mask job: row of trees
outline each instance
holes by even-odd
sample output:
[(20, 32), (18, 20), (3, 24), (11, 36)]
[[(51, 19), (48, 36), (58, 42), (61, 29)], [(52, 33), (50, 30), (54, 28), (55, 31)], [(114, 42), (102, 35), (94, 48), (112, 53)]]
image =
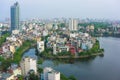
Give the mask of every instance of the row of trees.
[(63, 80), (78, 80), (72, 75), (68, 77), (67, 77), (62, 74), (60, 74), (60, 79)]
[(14, 54), (13, 62), (15, 63), (19, 63), (22, 57), (24, 52), (26, 51), (32, 46), (33, 42), (33, 41), (28, 40), (24, 42), (23, 43), (21, 47), (20, 45), (20, 49), (19, 47)]
[[(111, 30), (112, 27), (108, 27), (111, 26), (111, 24), (107, 22), (89, 22), (89, 23), (79, 23), (78, 26), (83, 26), (84, 27), (79, 30), (79, 31), (81, 31), (81, 32), (86, 32), (89, 33), (91, 36), (94, 36), (94, 37), (100, 37), (100, 36), (103, 36), (106, 35), (106, 33), (107, 33), (107, 35), (110, 35), (109, 32), (106, 32), (105, 33), (102, 30), (104, 29), (104, 30), (108, 30), (108, 29)], [(94, 30), (89, 30), (88, 32), (86, 28), (87, 26), (94, 25)], [(110, 32), (111, 32), (111, 31)]]
[(46, 58), (49, 58), (53, 56), (52, 53), (53, 52), (52, 48), (47, 48), (42, 52), (37, 54), (38, 56)]
[(112, 24), (105, 22), (91, 22), (89, 23), (79, 23), (78, 26), (82, 26), (87, 27), (89, 25), (94, 25), (95, 27), (95, 29), (100, 28), (106, 28)]

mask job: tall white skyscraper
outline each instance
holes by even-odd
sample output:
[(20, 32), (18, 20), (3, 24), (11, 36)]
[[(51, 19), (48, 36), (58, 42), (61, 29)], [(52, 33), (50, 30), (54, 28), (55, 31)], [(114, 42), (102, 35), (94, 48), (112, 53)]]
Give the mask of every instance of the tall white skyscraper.
[(21, 60), (20, 64), (22, 71), (22, 75), (26, 76), (30, 70), (34, 70), (35, 74), (37, 73), (37, 59), (35, 58), (29, 57), (25, 57)]
[(76, 31), (78, 28), (78, 23), (77, 19), (70, 19), (69, 22), (69, 30), (72, 31)]

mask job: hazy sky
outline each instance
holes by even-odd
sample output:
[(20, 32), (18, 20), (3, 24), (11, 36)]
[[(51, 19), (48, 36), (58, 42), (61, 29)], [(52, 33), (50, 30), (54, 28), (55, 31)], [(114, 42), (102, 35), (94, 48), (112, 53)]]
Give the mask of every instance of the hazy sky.
[(20, 15), (21, 19), (36, 18), (36, 17), (43, 18), (52, 18), (59, 17), (57, 18), (64, 17), (69, 18), (67, 17), (76, 18), (98, 18), (115, 19), (119, 19), (120, 21), (120, 0), (4, 0), (0, 0), (0, 21), (3, 20), (5, 20), (5, 18), (10, 18), (10, 6), (14, 4), (17, 1), (19, 2), (20, 6)]

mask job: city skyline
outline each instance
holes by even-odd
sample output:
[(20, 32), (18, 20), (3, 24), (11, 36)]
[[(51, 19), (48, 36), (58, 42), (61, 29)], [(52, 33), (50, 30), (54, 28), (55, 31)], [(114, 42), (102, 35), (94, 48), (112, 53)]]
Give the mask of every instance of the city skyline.
[[(10, 13), (9, 15), (10, 10), (9, 8), (11, 5), (17, 1), (18, 1), (21, 7), (20, 14), (21, 20), (32, 18), (54, 18), (58, 17), (59, 18), (63, 17), (70, 18), (100, 18), (104, 19), (102, 18), (109, 19), (120, 19), (120, 17), (119, 12), (120, 14), (119, 7), (120, 7), (119, 3), (120, 1), (118, 0), (104, 0), (106, 1), (102, 0), (83, 0), (85, 1), (79, 0), (70, 0), (72, 1), (67, 0), (63, 1), (65, 0), (50, 0), (52, 1), (46, 0), (39, 0), (41, 1), (36, 0), (32, 1), (28, 0), (1, 0), (2, 4), (0, 6), (0, 10), (2, 11), (2, 15), (0, 15), (0, 21), (6, 20), (4, 19), (6, 18), (10, 18)], [(31, 11), (32, 9), (32, 13)]]
[[(5, 18), (6, 20), (0, 22), (0, 80), (112, 80), (110, 79), (116, 80), (120, 79), (119, 72), (120, 74), (120, 61), (119, 63), (120, 57), (120, 21), (118, 5), (115, 5), (118, 0), (108, 2), (108, 1), (83, 0), (85, 1), (72, 0), (68, 1), (68, 0), (62, 1), (64, 0), (43, 0), (45, 1), (39, 0), (30, 1), (26, 0), (4, 0), (0, 6), (4, 6), (2, 10), (2, 14), (0, 16), (1, 20)], [(7, 14), (9, 15), (7, 19)]]

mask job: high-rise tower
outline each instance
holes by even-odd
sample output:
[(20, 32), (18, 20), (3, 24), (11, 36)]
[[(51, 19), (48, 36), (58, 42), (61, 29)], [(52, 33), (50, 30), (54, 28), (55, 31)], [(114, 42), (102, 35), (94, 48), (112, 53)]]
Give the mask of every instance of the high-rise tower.
[(15, 4), (11, 6), (11, 11), (10, 9), (11, 15), (11, 27), (10, 31), (17, 29), (19, 29), (19, 5), (17, 1), (16, 3), (13, 3)]
[(70, 19), (69, 22), (69, 30), (72, 31), (76, 31), (78, 26), (78, 24), (76, 19)]

